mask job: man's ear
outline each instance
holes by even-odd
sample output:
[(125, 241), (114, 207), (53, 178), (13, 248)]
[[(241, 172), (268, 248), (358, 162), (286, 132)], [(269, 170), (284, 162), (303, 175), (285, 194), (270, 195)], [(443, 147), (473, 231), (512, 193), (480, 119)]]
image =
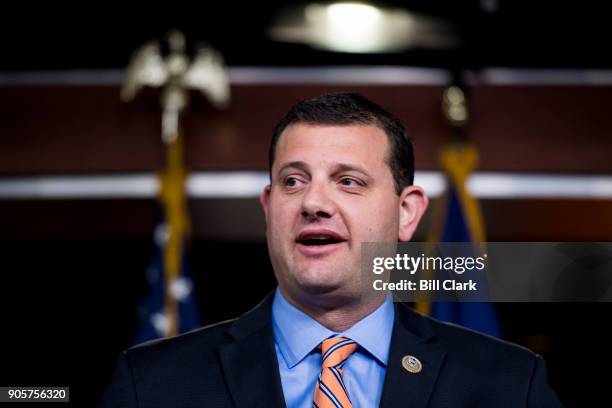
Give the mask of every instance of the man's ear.
[(399, 241), (405, 242), (411, 239), (418, 225), (428, 206), (428, 199), (423, 189), (417, 186), (407, 186), (402, 191), (400, 195), (399, 210)]
[(267, 185), (264, 189), (260, 195), (259, 199), (261, 204), (264, 211), (266, 222), (268, 218), (268, 212), (270, 195), (271, 191), (271, 185)]

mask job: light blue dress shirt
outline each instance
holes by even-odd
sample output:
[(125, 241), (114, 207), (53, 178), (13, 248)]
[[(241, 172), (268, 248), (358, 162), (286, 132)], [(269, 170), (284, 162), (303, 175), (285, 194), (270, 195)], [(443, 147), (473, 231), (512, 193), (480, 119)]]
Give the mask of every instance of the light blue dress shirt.
[(315, 383), (321, 370), (322, 360), (318, 346), (324, 339), (335, 336), (345, 337), (354, 340), (360, 347), (349, 357), (343, 368), (343, 375), (353, 407), (367, 408), (379, 406), (387, 364), (394, 318), (394, 306), (389, 296), (380, 307), (344, 332), (338, 333), (331, 331), (292, 305), (285, 299), (277, 288), (272, 307), (273, 332), (283, 391), (287, 408), (312, 408)]

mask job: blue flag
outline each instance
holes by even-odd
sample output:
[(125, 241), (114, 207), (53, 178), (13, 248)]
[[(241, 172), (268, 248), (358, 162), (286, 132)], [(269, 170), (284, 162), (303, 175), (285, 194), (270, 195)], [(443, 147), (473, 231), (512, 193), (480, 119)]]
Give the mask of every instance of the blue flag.
[[(432, 302), (430, 315), (437, 319), (454, 323), (497, 337), (501, 337), (501, 328), (494, 304), (487, 302)], [(471, 239), (466, 221), (455, 188), (451, 186), (448, 193), (448, 210), (447, 217), (444, 224), (440, 242), (470, 242)]]
[[(477, 160), (477, 152), (471, 145), (462, 146), (448, 146), (443, 149), (441, 156), (441, 161), (449, 182), (448, 188), (444, 196), (439, 200), (438, 205), (434, 212), (434, 217), (438, 216), (429, 241), (436, 242), (484, 242), (484, 227), (481, 213), (477, 202), (468, 192), (466, 182), (471, 171), (475, 168)], [(497, 337), (502, 336), (501, 325), (493, 302), (432, 302), (431, 304), (416, 306), (422, 311), (428, 312), (433, 318), (458, 324)]]
[[(166, 275), (164, 269), (165, 244), (167, 240), (167, 225), (161, 222), (157, 227), (155, 233), (154, 252), (146, 273), (147, 285), (147, 294), (139, 310), (141, 323), (134, 340), (134, 345), (142, 342), (167, 336), (171, 318), (176, 318), (178, 322), (178, 334), (195, 329), (201, 326), (198, 305), (194, 290), (194, 285), (186, 253), (182, 255), (180, 275), (170, 283), (166, 282)], [(177, 316), (169, 316), (167, 308), (167, 296), (172, 296), (177, 304)]]

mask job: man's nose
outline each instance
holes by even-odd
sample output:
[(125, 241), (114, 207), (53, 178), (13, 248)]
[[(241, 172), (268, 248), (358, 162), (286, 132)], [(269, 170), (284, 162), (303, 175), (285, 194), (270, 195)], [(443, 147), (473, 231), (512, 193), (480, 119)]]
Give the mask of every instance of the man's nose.
[(306, 191), (303, 197), (302, 204), (302, 216), (309, 219), (314, 219), (320, 217), (325, 218), (329, 218), (333, 216), (335, 212), (335, 205), (330, 196), (331, 193), (324, 184), (320, 183), (311, 182)]

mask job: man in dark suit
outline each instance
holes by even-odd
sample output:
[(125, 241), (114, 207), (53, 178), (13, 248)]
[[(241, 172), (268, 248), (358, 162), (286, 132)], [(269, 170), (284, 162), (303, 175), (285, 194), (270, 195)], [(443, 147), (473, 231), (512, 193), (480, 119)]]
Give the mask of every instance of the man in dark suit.
[(279, 288), (259, 305), (235, 321), (225, 322), (173, 338), (151, 342), (121, 353), (113, 380), (100, 402), (100, 407), (433, 407), (557, 407), (562, 406), (548, 384), (543, 359), (521, 347), (422, 316), (402, 305), (394, 305), (385, 292), (364, 296), (360, 274), (361, 242), (393, 242), (410, 240), (428, 204), (423, 189), (413, 185), (414, 164), (412, 147), (401, 124), (381, 107), (356, 94), (341, 93), (324, 95), (296, 104), (275, 128), (270, 149), (270, 183), (260, 197), (266, 218), (268, 249)]

